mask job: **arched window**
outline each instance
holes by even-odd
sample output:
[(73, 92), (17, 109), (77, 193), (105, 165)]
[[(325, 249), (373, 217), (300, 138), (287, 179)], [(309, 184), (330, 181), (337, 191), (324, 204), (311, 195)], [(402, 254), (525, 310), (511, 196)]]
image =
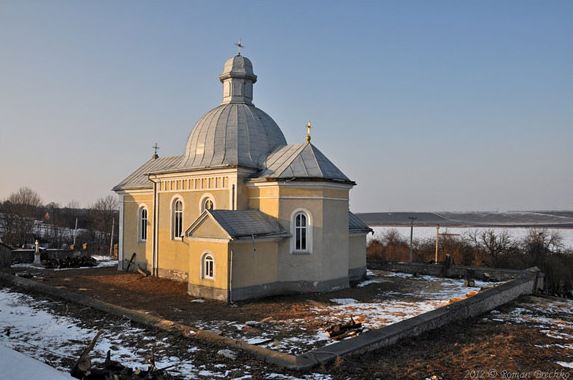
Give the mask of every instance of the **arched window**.
[(145, 207), (141, 207), (139, 210), (139, 240), (142, 241), (146, 241), (147, 239), (147, 235), (148, 215), (148, 211)]
[(213, 210), (215, 207), (215, 205), (212, 197), (208, 195), (206, 195), (201, 199), (200, 210), (201, 208), (201, 213), (205, 211), (206, 210)]
[(306, 211), (298, 211), (293, 214), (292, 222), (292, 251), (302, 253), (310, 253), (311, 249), (311, 231), (310, 218)]
[(205, 254), (203, 258), (203, 262), (202, 265), (203, 269), (202, 273), (202, 277), (206, 279), (213, 279), (214, 277), (214, 257), (209, 254)]
[(173, 216), (172, 225), (172, 235), (173, 239), (178, 239), (182, 238), (183, 228), (183, 203), (180, 199), (176, 199), (173, 204), (172, 212)]

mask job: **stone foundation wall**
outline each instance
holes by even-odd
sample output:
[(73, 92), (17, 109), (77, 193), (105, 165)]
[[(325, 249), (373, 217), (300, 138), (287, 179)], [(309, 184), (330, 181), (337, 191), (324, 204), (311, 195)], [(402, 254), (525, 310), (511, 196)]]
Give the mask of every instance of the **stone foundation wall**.
[[(517, 278), (523, 274), (523, 270), (518, 270), (499, 268), (477, 267), (452, 265), (447, 271), (446, 276), (453, 277), (463, 278), (467, 270), (472, 270), (476, 279), (484, 279), (488, 278), (495, 281), (505, 281)], [(441, 276), (444, 272), (443, 264), (408, 263), (402, 262), (395, 262), (369, 261), (368, 266), (371, 269), (376, 269), (415, 274), (413, 273), (437, 276)]]
[[(166, 278), (172, 280), (183, 282), (187, 282), (188, 280), (188, 274), (187, 272), (183, 272), (172, 270), (163, 269), (159, 268), (158, 271), (158, 276), (161, 278)], [(137, 267), (133, 265), (132, 263), (132, 267)], [(135, 268), (133, 269), (136, 270)]]
[(317, 281), (313, 282), (307, 281), (277, 282), (246, 287), (238, 288), (233, 288), (231, 292), (225, 289), (221, 289), (190, 284), (188, 286), (188, 294), (198, 297), (232, 302), (265, 297), (276, 295), (281, 295), (307, 293), (332, 291), (347, 288), (349, 287), (349, 281), (347, 277), (343, 278), (324, 281)]

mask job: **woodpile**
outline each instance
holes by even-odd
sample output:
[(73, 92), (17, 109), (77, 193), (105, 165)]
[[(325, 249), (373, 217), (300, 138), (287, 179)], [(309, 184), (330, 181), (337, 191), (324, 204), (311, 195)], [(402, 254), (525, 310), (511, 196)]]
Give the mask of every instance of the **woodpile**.
[(174, 379), (165, 370), (156, 368), (154, 354), (149, 358), (149, 365), (147, 370), (132, 369), (116, 361), (111, 360), (111, 352), (108, 351), (105, 361), (101, 367), (93, 366), (90, 357), (90, 353), (93, 349), (102, 333), (100, 330), (89, 344), (83, 351), (70, 373), (74, 378), (84, 380), (134, 380), (138, 379), (157, 380), (169, 380)]
[(71, 257), (59, 258), (49, 258), (45, 260), (42, 260), (42, 265), (46, 268), (71, 268), (88, 267), (92, 267), (97, 265), (97, 261), (89, 256), (69, 256)]
[(327, 327), (325, 330), (330, 337), (336, 340), (342, 340), (346, 338), (356, 336), (360, 334), (364, 330), (362, 324), (363, 323), (358, 323), (351, 317), (349, 322), (344, 324), (337, 324)]

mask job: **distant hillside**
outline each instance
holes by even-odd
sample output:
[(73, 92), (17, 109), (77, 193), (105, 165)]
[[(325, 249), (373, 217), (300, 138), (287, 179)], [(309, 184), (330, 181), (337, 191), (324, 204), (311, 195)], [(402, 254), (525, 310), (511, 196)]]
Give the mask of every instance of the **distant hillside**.
[(434, 226), (436, 225), (458, 227), (470, 226), (513, 227), (546, 227), (573, 228), (573, 211), (522, 211), (518, 212), (392, 212), (360, 213), (356, 214), (366, 223), (371, 226), (402, 226), (411, 224), (410, 217), (416, 217), (415, 224), (419, 226)]

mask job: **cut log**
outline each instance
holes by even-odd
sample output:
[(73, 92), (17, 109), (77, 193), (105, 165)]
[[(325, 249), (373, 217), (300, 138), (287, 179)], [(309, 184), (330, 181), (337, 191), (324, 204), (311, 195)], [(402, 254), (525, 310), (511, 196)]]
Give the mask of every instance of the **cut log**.
[(95, 346), (99, 338), (103, 333), (103, 331), (99, 331), (88, 345), (82, 352), (78, 360), (71, 370), (71, 374), (74, 378), (82, 379), (85, 375), (91, 368), (91, 361), (89, 355)]
[(125, 272), (129, 272), (130, 267), (134, 260), (136, 256), (136, 255), (135, 251), (132, 255), (130, 260), (129, 261), (126, 269)]
[(151, 275), (151, 273), (143, 268), (138, 264), (137, 267), (137, 272), (144, 276), (145, 277), (147, 277)]

